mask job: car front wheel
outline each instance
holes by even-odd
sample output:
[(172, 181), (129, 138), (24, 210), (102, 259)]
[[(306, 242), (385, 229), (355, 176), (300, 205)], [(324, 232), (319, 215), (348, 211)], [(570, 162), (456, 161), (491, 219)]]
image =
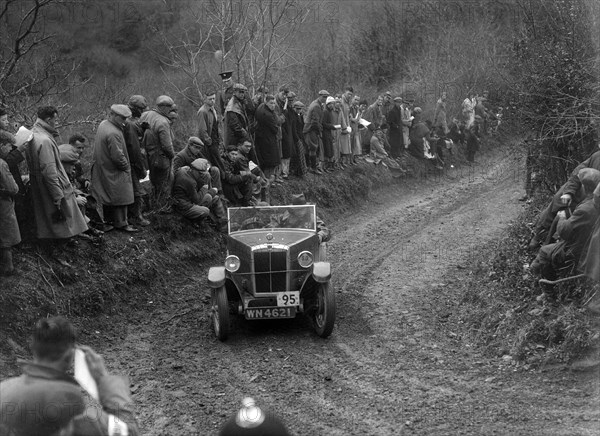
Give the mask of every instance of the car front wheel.
[(216, 336), (220, 341), (224, 341), (228, 338), (230, 329), (229, 308), (227, 297), (227, 293), (224, 286), (219, 288), (211, 290), (211, 315), (213, 327)]
[(316, 333), (321, 337), (326, 338), (331, 335), (334, 327), (336, 312), (336, 307), (335, 294), (330, 288), (329, 283), (320, 283), (316, 291), (313, 321)]

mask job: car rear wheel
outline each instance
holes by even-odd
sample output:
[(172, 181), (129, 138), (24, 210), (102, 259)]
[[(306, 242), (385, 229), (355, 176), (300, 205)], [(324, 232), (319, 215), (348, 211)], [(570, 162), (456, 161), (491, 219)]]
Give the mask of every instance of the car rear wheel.
[(220, 341), (224, 341), (228, 338), (230, 329), (229, 308), (227, 297), (227, 293), (224, 286), (219, 288), (211, 290), (211, 315), (213, 327), (216, 336)]
[(336, 307), (335, 294), (330, 288), (329, 283), (320, 283), (316, 290), (313, 320), (315, 330), (318, 335), (323, 338), (327, 338), (333, 331), (336, 313)]

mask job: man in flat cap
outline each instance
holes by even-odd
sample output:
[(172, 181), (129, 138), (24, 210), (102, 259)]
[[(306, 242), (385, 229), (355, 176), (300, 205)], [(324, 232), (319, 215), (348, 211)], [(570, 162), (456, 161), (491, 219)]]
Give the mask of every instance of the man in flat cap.
[(205, 144), (197, 137), (193, 136), (188, 139), (188, 142), (185, 148), (176, 154), (173, 160), (173, 174), (180, 168), (184, 166), (190, 166), (193, 161), (199, 158), (205, 159), (210, 163), (210, 167), (208, 170), (210, 177), (210, 186), (216, 188), (218, 193), (222, 195), (222, 171), (211, 162), (211, 154)]
[(245, 104), (247, 88), (243, 84), (237, 83), (233, 87), (233, 96), (229, 101), (225, 110), (224, 133), (224, 145), (236, 145), (246, 140), (252, 140), (249, 131), (249, 120), (246, 111)]
[(209, 156), (205, 156), (213, 166), (218, 167), (221, 172), (225, 169), (221, 157), (221, 150), (223, 147), (223, 141), (219, 130), (220, 118), (215, 109), (215, 101), (216, 95), (213, 90), (208, 90), (205, 95), (204, 103), (200, 108), (197, 113), (199, 125), (197, 137), (200, 139), (207, 150)]
[(141, 185), (140, 180), (146, 179), (147, 171), (147, 161), (146, 156), (142, 152), (141, 142), (143, 137), (144, 131), (140, 121), (140, 117), (147, 108), (147, 103), (145, 98), (140, 95), (132, 95), (128, 102), (128, 106), (133, 115), (125, 121), (124, 135), (131, 168), (132, 183), (134, 196), (134, 201), (128, 210), (128, 217), (130, 222), (135, 225), (146, 226), (151, 223), (142, 214), (143, 206), (143, 202), (142, 198), (145, 193)]
[(134, 202), (131, 168), (123, 131), (126, 121), (132, 114), (128, 106), (119, 104), (111, 105), (109, 118), (101, 122), (96, 132), (91, 173), (91, 194), (97, 201), (99, 214), (105, 224), (104, 231), (110, 230), (110, 226), (126, 232), (134, 232), (139, 231), (128, 223), (127, 206)]
[(594, 205), (593, 193), (600, 183), (600, 171), (592, 168), (584, 168), (579, 170), (577, 176), (581, 182), (584, 198), (575, 209), (571, 216), (567, 218), (565, 211), (558, 212), (557, 217), (556, 235), (558, 235), (558, 241), (541, 247), (530, 269), (532, 273), (539, 274), (546, 279), (555, 280), (558, 270), (565, 266), (577, 265), (586, 244), (591, 234), (600, 211)]
[(323, 129), (322, 123), (323, 107), (327, 98), (330, 94), (325, 90), (319, 91), (318, 96), (309, 106), (304, 117), (303, 135), (305, 144), (308, 149), (309, 157), (308, 165), (312, 173), (319, 175), (324, 174), (317, 162), (318, 156), (323, 154), (323, 149), (321, 136)]
[(32, 201), (36, 227), (36, 237), (47, 242), (46, 248), (52, 250), (58, 241), (80, 234), (88, 229), (85, 219), (77, 204), (74, 188), (71, 184), (60, 160), (60, 155), (56, 139), (58, 135), (56, 128), (56, 121), (58, 117), (58, 110), (52, 106), (43, 106), (37, 110), (37, 119), (32, 129), (33, 139), (25, 150), (29, 170)]
[(179, 168), (174, 175), (174, 180), (172, 190), (173, 206), (176, 211), (186, 218), (200, 223), (209, 217), (218, 227), (219, 231), (223, 232), (227, 232), (227, 222), (225, 210), (218, 194), (216, 188), (211, 188), (207, 182), (211, 179), (208, 173), (210, 165), (206, 159), (200, 158), (193, 161), (190, 165)]
[(233, 95), (234, 91), (234, 83), (232, 77), (234, 71), (224, 71), (218, 74), (222, 80), (222, 89), (217, 93), (216, 98), (217, 109), (220, 117), (223, 119), (227, 105), (229, 101)]
[(158, 201), (165, 201), (169, 194), (169, 188), (172, 177), (171, 168), (174, 155), (173, 136), (169, 114), (174, 104), (173, 99), (165, 95), (161, 95), (156, 100), (156, 108), (141, 114), (140, 123), (147, 123), (148, 127), (145, 131), (142, 143), (147, 155), (150, 174), (150, 180), (153, 186), (154, 192), (154, 199)]

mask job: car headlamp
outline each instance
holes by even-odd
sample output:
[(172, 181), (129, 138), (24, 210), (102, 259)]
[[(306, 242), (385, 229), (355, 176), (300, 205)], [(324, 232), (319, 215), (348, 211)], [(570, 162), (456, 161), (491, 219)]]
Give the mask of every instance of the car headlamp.
[(237, 256), (233, 255), (230, 255), (226, 257), (225, 262), (225, 267), (227, 271), (231, 272), (235, 272), (239, 269), (241, 264), (240, 260)]
[(298, 260), (299, 264), (302, 268), (306, 268), (310, 267), (313, 263), (314, 259), (312, 253), (308, 251), (302, 251), (298, 256)]

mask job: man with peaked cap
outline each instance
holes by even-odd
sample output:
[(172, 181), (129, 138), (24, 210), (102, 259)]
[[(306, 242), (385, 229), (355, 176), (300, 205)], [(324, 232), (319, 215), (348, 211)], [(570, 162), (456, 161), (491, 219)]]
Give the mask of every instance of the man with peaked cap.
[(382, 122), (387, 122), (389, 126), (388, 117), (389, 111), (395, 106), (393, 101), (393, 97), (391, 92), (390, 91), (386, 91), (383, 96), (383, 103), (381, 107), (381, 111), (384, 117), (384, 121)]
[(146, 157), (142, 152), (141, 142), (143, 137), (144, 131), (140, 122), (140, 117), (148, 106), (145, 97), (138, 95), (132, 95), (128, 102), (128, 106), (133, 115), (125, 121), (124, 135), (130, 162), (134, 200), (133, 204), (129, 207), (128, 212), (129, 221), (136, 225), (147, 226), (151, 222), (142, 216), (143, 202), (142, 198), (145, 193), (141, 185), (140, 180), (146, 179), (147, 173), (147, 161)]
[(234, 89), (234, 83), (232, 77), (234, 71), (224, 71), (218, 74), (222, 80), (222, 89), (217, 93), (216, 98), (217, 110), (222, 119), (225, 115), (225, 112), (229, 101), (233, 95)]
[(107, 226), (102, 230), (110, 230), (110, 226), (126, 232), (135, 232), (139, 231), (128, 223), (127, 206), (132, 204), (134, 200), (130, 162), (123, 132), (126, 120), (133, 114), (127, 105), (116, 104), (111, 106), (108, 119), (100, 123), (96, 133), (93, 155), (91, 178), (91, 193), (97, 202), (99, 215)]
[(558, 242), (545, 245), (541, 247), (530, 269), (532, 273), (539, 274), (544, 278), (552, 280), (556, 278), (558, 270), (565, 266), (574, 265), (578, 263), (587, 242), (600, 212), (594, 205), (593, 193), (600, 183), (600, 171), (592, 168), (584, 168), (579, 170), (578, 175), (583, 190), (584, 198), (578, 205), (568, 219), (564, 211), (560, 211), (557, 215), (558, 222), (556, 228), (556, 235), (558, 235)]
[(209, 186), (210, 176), (208, 172), (210, 165), (206, 159), (198, 158), (191, 163), (189, 167), (185, 166), (180, 168), (175, 172), (172, 190), (173, 206), (176, 211), (183, 216), (193, 221), (201, 222), (208, 218), (218, 226), (219, 231), (223, 232), (227, 232), (227, 222), (225, 210), (216, 189)]
[(169, 195), (169, 187), (172, 179), (171, 166), (174, 155), (173, 137), (169, 115), (174, 104), (173, 98), (165, 95), (160, 95), (156, 100), (156, 108), (142, 113), (140, 120), (141, 123), (147, 123), (148, 127), (145, 131), (142, 141), (142, 145), (146, 151), (150, 176), (150, 180), (153, 186), (155, 200), (165, 200)]
[(319, 175), (324, 174), (318, 163), (318, 157), (323, 154), (322, 136), (323, 128), (322, 121), (323, 109), (326, 99), (330, 96), (329, 92), (325, 90), (319, 91), (317, 99), (311, 102), (305, 114), (304, 121), (303, 133), (305, 144), (308, 150), (309, 156), (309, 160), (308, 165), (312, 173)]
[(207, 158), (212, 165), (218, 167), (221, 172), (225, 169), (221, 157), (221, 151), (224, 145), (222, 139), (219, 129), (220, 118), (215, 109), (215, 104), (216, 94), (212, 89), (205, 93), (204, 103), (197, 112), (199, 126), (197, 137), (201, 140), (207, 151)]

